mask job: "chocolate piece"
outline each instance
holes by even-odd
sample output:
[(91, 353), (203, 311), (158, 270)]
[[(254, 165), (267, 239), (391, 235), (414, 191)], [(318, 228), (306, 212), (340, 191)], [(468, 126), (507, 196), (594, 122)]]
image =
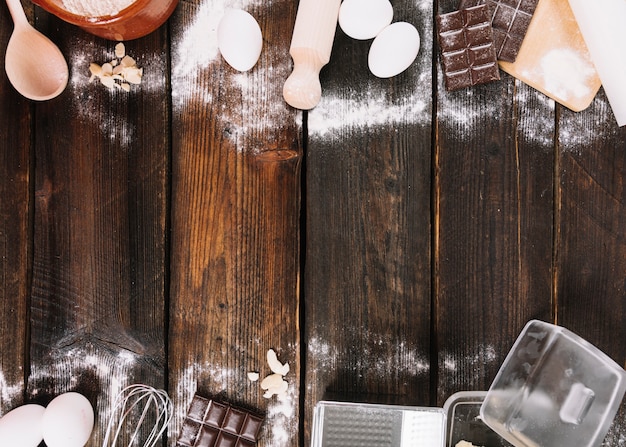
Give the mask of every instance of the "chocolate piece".
[(255, 447), (263, 418), (251, 412), (196, 395), (194, 395), (180, 432), (176, 447)]
[(514, 62), (516, 58), (524, 38), (527, 32), (531, 19), (537, 6), (538, 0), (461, 0), (459, 8), (460, 9), (486, 4), (490, 8), (491, 14), (495, 45), (498, 59), (507, 62)]
[(450, 91), (481, 84), (500, 79), (494, 42), (489, 10), (486, 5), (480, 5), (437, 16), (438, 34), (439, 44), (441, 49), (443, 70), (446, 89)]

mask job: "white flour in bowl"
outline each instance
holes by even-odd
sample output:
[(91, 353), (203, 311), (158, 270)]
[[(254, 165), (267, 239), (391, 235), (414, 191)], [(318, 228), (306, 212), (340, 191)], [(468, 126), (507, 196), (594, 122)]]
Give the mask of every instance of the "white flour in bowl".
[(94, 17), (111, 16), (115, 15), (135, 2), (137, 0), (62, 0), (63, 6), (66, 10), (74, 14), (89, 17)]

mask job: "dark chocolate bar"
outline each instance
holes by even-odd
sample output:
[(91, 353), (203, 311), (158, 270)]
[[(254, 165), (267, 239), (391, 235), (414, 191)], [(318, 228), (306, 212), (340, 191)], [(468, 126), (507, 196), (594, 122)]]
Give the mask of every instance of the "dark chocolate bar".
[(489, 7), (490, 11), (497, 57), (500, 61), (514, 62), (527, 32), (532, 17), (537, 6), (538, 0), (460, 0), (459, 10), (480, 5), (485, 4)]
[(259, 431), (263, 421), (262, 417), (251, 412), (196, 395), (194, 395), (181, 429), (177, 442), (175, 447), (252, 447), (256, 445)]
[(441, 50), (443, 71), (446, 89), (450, 91), (494, 81), (500, 79), (489, 9), (486, 5), (472, 7), (437, 16), (438, 38)]

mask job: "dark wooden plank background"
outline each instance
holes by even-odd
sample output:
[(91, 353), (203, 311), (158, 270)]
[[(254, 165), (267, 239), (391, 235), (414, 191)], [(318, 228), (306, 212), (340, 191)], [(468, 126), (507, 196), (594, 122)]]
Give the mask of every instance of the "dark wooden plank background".
[[(193, 393), (219, 397), (266, 413), (261, 446), (309, 445), (313, 405), (322, 398), (439, 406), (456, 390), (486, 390), (522, 326), (532, 317), (559, 323), (580, 334), (626, 367), (626, 130), (618, 128), (602, 89), (589, 109), (575, 114), (506, 74), (498, 82), (458, 92), (445, 92), (434, 37), (434, 14), (455, 10), (457, 1), (393, 1), (394, 19), (416, 25), (423, 40), (417, 61), (402, 75), (381, 81), (367, 70), (368, 42), (352, 40), (338, 29), (330, 63), (322, 71), (323, 98), (318, 106), (307, 114), (292, 109), (282, 101), (282, 84), (292, 68), (288, 50), (298, 2), (287, 0), (261, 1), (182, 0), (167, 25), (147, 37), (126, 43), (127, 51), (144, 69), (144, 83), (127, 94), (89, 82), (88, 63), (109, 61), (115, 44), (90, 35), (24, 2), (29, 18), (65, 52), (71, 72), (67, 91), (45, 104), (26, 101), (0, 75), (0, 415), (25, 402), (45, 402), (70, 389), (85, 393), (96, 409), (96, 429), (89, 446), (101, 445), (113, 399), (125, 384), (143, 383), (167, 389), (176, 406), (167, 444), (172, 446)], [(239, 74), (223, 62), (216, 49), (215, 31), (220, 15), (228, 7), (240, 7), (255, 15), (264, 33), (264, 50), (256, 68)], [(268, 372), (264, 354), (272, 347), (290, 366), (288, 395), (282, 399), (264, 399), (258, 383), (248, 381), (247, 371)], [(615, 447), (625, 443), (624, 405), (604, 445)], [(0, 8), (0, 39), (5, 48), (13, 26), (4, 4)]]

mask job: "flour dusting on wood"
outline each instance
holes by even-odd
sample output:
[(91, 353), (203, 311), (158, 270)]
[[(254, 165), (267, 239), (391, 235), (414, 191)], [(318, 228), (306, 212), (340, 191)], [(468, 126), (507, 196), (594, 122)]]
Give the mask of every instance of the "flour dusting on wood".
[[(363, 345), (360, 349), (358, 357), (352, 367), (355, 373), (367, 372), (369, 374), (388, 377), (393, 374), (401, 378), (422, 376), (428, 374), (430, 369), (430, 364), (427, 356), (419, 353), (417, 346), (412, 346), (406, 341), (399, 342), (388, 339), (384, 336), (376, 336), (364, 330), (363, 334)], [(332, 370), (336, 362), (336, 358), (345, 357), (345, 353), (339, 351), (339, 347), (332, 345), (317, 335), (310, 338), (307, 344), (308, 355), (313, 359), (319, 370)], [(375, 355), (376, 351), (392, 349), (390, 354), (383, 357)]]
[[(315, 138), (326, 138), (338, 132), (347, 131), (369, 131), (379, 126), (394, 127), (406, 125), (415, 125), (430, 126), (432, 118), (431, 100), (432, 94), (432, 58), (428, 50), (422, 47), (416, 59), (405, 72), (398, 76), (383, 81), (375, 80), (374, 75), (370, 74), (367, 66), (354, 66), (353, 69), (361, 71), (370, 78), (371, 84), (353, 86), (346, 82), (342, 84), (336, 79), (337, 86), (331, 90), (322, 82), (322, 97), (320, 103), (308, 113), (308, 134)], [(433, 31), (431, 20), (427, 19), (412, 24), (417, 28), (421, 36), (431, 35)], [(422, 0), (418, 0), (415, 5), (426, 18), (431, 14), (432, 2)], [(339, 64), (344, 63), (341, 55), (333, 51), (329, 64)]]
[[(97, 43), (80, 41), (76, 39), (71, 43), (74, 48), (71, 52), (69, 92), (71, 91), (71, 105), (69, 111), (71, 118), (80, 121), (91, 128), (96, 132), (85, 132), (84, 139), (98, 138), (112, 145), (125, 149), (132, 147), (133, 143), (137, 143), (137, 129), (136, 122), (143, 119), (135, 113), (131, 116), (128, 108), (124, 107), (127, 103), (135, 101), (134, 95), (141, 92), (161, 95), (166, 90), (166, 79), (164, 75), (165, 56), (159, 53), (145, 54), (133, 54), (143, 69), (141, 84), (129, 92), (105, 89), (97, 82), (90, 83), (91, 74), (89, 67), (94, 60), (109, 60), (115, 57), (114, 42), (111, 42), (111, 49), (103, 48)], [(153, 113), (152, 109), (145, 113)], [(143, 121), (148, 119), (144, 115)], [(126, 47), (131, 47), (130, 42)]]
[[(263, 394), (257, 381), (250, 381), (248, 377), (249, 368), (234, 369), (204, 362), (205, 363), (192, 363), (181, 371), (177, 378), (177, 382), (171, 394), (175, 401), (175, 413), (169, 428), (169, 435), (172, 442), (176, 439), (183, 421), (187, 413), (189, 404), (198, 390), (198, 382), (204, 388), (217, 395), (222, 394), (228, 400), (230, 389), (231, 395), (233, 389), (244, 390), (248, 387), (253, 393)], [(298, 389), (297, 384), (289, 383), (287, 391), (263, 400), (267, 404), (266, 416), (260, 434), (260, 438), (267, 447), (278, 447), (288, 445), (298, 434)], [(252, 366), (259, 366), (263, 377), (271, 373), (267, 365), (249, 365)]]
[(498, 355), (494, 347), (490, 345), (479, 345), (474, 353), (469, 353), (461, 358), (449, 353), (442, 352), (439, 358), (441, 375), (445, 378), (445, 382), (455, 386), (467, 386), (467, 382), (474, 382), (478, 384), (483, 379), (482, 375), (486, 366), (499, 360)]
[[(290, 75), (291, 63), (287, 48), (281, 49), (271, 45), (264, 45), (259, 62), (248, 72), (237, 72), (228, 66), (219, 53), (217, 39), (217, 28), (226, 11), (230, 9), (241, 9), (257, 16), (261, 8), (270, 8), (276, 2), (259, 0), (237, 1), (227, 4), (221, 1), (211, 0), (204, 2), (196, 8), (181, 40), (172, 46), (172, 104), (174, 113), (188, 113), (191, 104), (202, 108), (218, 123), (217, 128), (240, 149), (257, 153), (271, 148), (272, 141), (280, 141), (288, 127), (298, 127), (297, 114), (283, 100), (281, 79), (286, 79)], [(259, 23), (265, 40), (271, 39), (263, 23)]]
[(21, 400), (22, 396), (22, 384), (11, 384), (7, 382), (4, 372), (0, 370), (0, 403), (2, 406), (0, 409), (0, 415), (2, 415), (2, 409), (5, 408), (11, 409), (11, 407), (14, 407), (16, 402)]
[[(36, 364), (32, 366), (31, 373), (29, 377), (29, 390), (32, 397), (53, 392), (57, 394), (70, 391), (79, 390), (83, 387), (89, 388), (97, 384), (98, 393), (96, 397), (97, 405), (94, 409), (97, 416), (95, 432), (95, 436), (105, 432), (106, 426), (114, 411), (113, 405), (115, 400), (123, 388), (135, 382), (134, 375), (138, 361), (136, 355), (128, 351), (122, 351), (116, 355), (111, 355), (110, 352), (101, 350), (88, 342), (85, 346), (67, 350), (60, 350), (52, 355), (51, 361), (45, 364)], [(54, 383), (54, 390), (46, 388), (50, 383)], [(161, 383), (151, 384), (151, 386), (162, 387)]]

